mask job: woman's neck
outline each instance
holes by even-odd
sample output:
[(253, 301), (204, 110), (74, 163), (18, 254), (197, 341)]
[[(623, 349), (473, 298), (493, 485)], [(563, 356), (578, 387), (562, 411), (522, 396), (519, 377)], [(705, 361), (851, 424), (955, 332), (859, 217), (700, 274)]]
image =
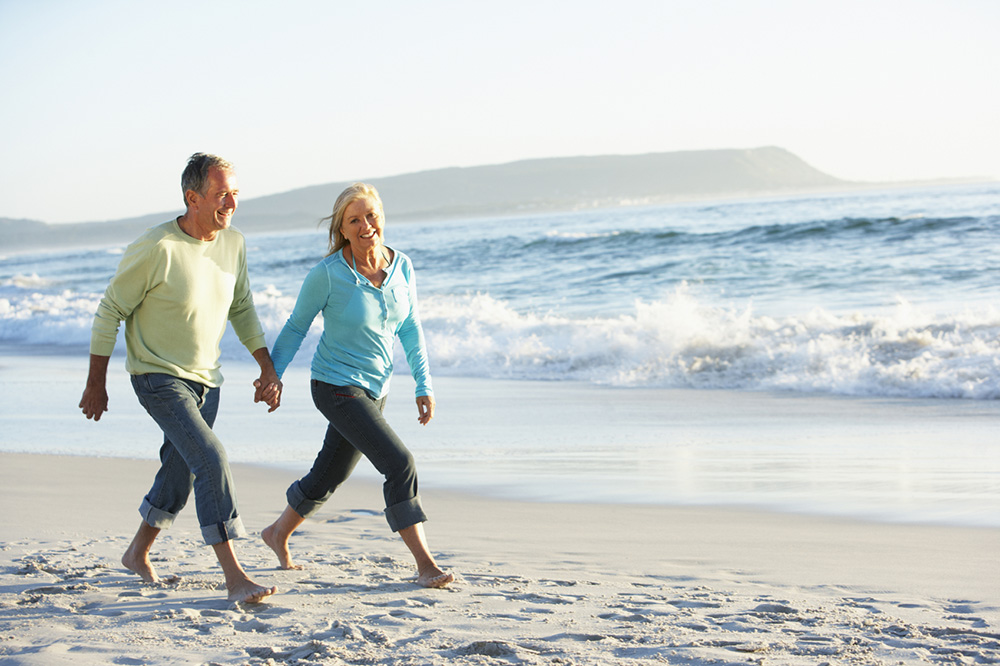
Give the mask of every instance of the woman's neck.
[(353, 263), (357, 270), (366, 270), (370, 272), (377, 271), (383, 269), (387, 266), (386, 251), (383, 245), (379, 244), (360, 252), (356, 252), (353, 247), (349, 245), (345, 246), (345, 259)]
[(350, 245), (344, 247), (344, 258), (353, 266), (355, 271), (366, 278), (377, 288), (381, 286), (387, 275), (386, 270), (391, 262), (389, 252), (383, 245), (379, 244), (362, 253), (355, 254)]

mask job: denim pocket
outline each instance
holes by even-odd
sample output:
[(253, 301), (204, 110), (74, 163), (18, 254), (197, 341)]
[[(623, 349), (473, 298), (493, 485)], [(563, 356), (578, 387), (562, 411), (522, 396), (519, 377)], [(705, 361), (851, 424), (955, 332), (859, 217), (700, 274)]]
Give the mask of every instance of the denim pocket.
[(312, 390), (314, 402), (322, 411), (321, 403), (335, 408), (368, 396), (367, 392), (363, 389), (353, 386), (336, 386), (316, 380), (312, 381)]

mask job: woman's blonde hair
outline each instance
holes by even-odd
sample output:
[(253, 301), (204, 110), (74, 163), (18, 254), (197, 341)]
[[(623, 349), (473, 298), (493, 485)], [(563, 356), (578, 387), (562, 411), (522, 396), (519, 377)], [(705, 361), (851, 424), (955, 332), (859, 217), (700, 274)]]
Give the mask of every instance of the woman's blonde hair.
[(383, 205), (379, 194), (375, 187), (369, 184), (359, 182), (353, 184), (344, 190), (338, 197), (334, 205), (332, 214), (322, 219), (321, 223), (329, 221), (329, 247), (327, 257), (340, 250), (348, 243), (341, 230), (343, 220), (347, 207), (356, 200), (366, 199), (375, 204), (380, 217), (384, 222), (384, 214)]

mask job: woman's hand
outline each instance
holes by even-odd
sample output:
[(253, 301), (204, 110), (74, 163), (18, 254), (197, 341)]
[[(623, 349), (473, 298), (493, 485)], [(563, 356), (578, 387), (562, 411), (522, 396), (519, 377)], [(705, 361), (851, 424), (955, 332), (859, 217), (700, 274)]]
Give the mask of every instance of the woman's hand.
[(435, 403), (433, 396), (419, 396), (416, 398), (416, 402), (418, 409), (418, 421), (423, 425), (425, 425), (434, 417)]

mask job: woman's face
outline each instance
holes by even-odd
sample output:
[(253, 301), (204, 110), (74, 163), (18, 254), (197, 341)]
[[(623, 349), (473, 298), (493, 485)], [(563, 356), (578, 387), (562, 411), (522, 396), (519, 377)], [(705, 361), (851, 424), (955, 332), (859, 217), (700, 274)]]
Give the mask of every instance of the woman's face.
[(367, 198), (360, 198), (351, 202), (346, 208), (341, 226), (341, 232), (354, 253), (363, 253), (382, 244), (383, 240), (383, 220), (375, 203)]

